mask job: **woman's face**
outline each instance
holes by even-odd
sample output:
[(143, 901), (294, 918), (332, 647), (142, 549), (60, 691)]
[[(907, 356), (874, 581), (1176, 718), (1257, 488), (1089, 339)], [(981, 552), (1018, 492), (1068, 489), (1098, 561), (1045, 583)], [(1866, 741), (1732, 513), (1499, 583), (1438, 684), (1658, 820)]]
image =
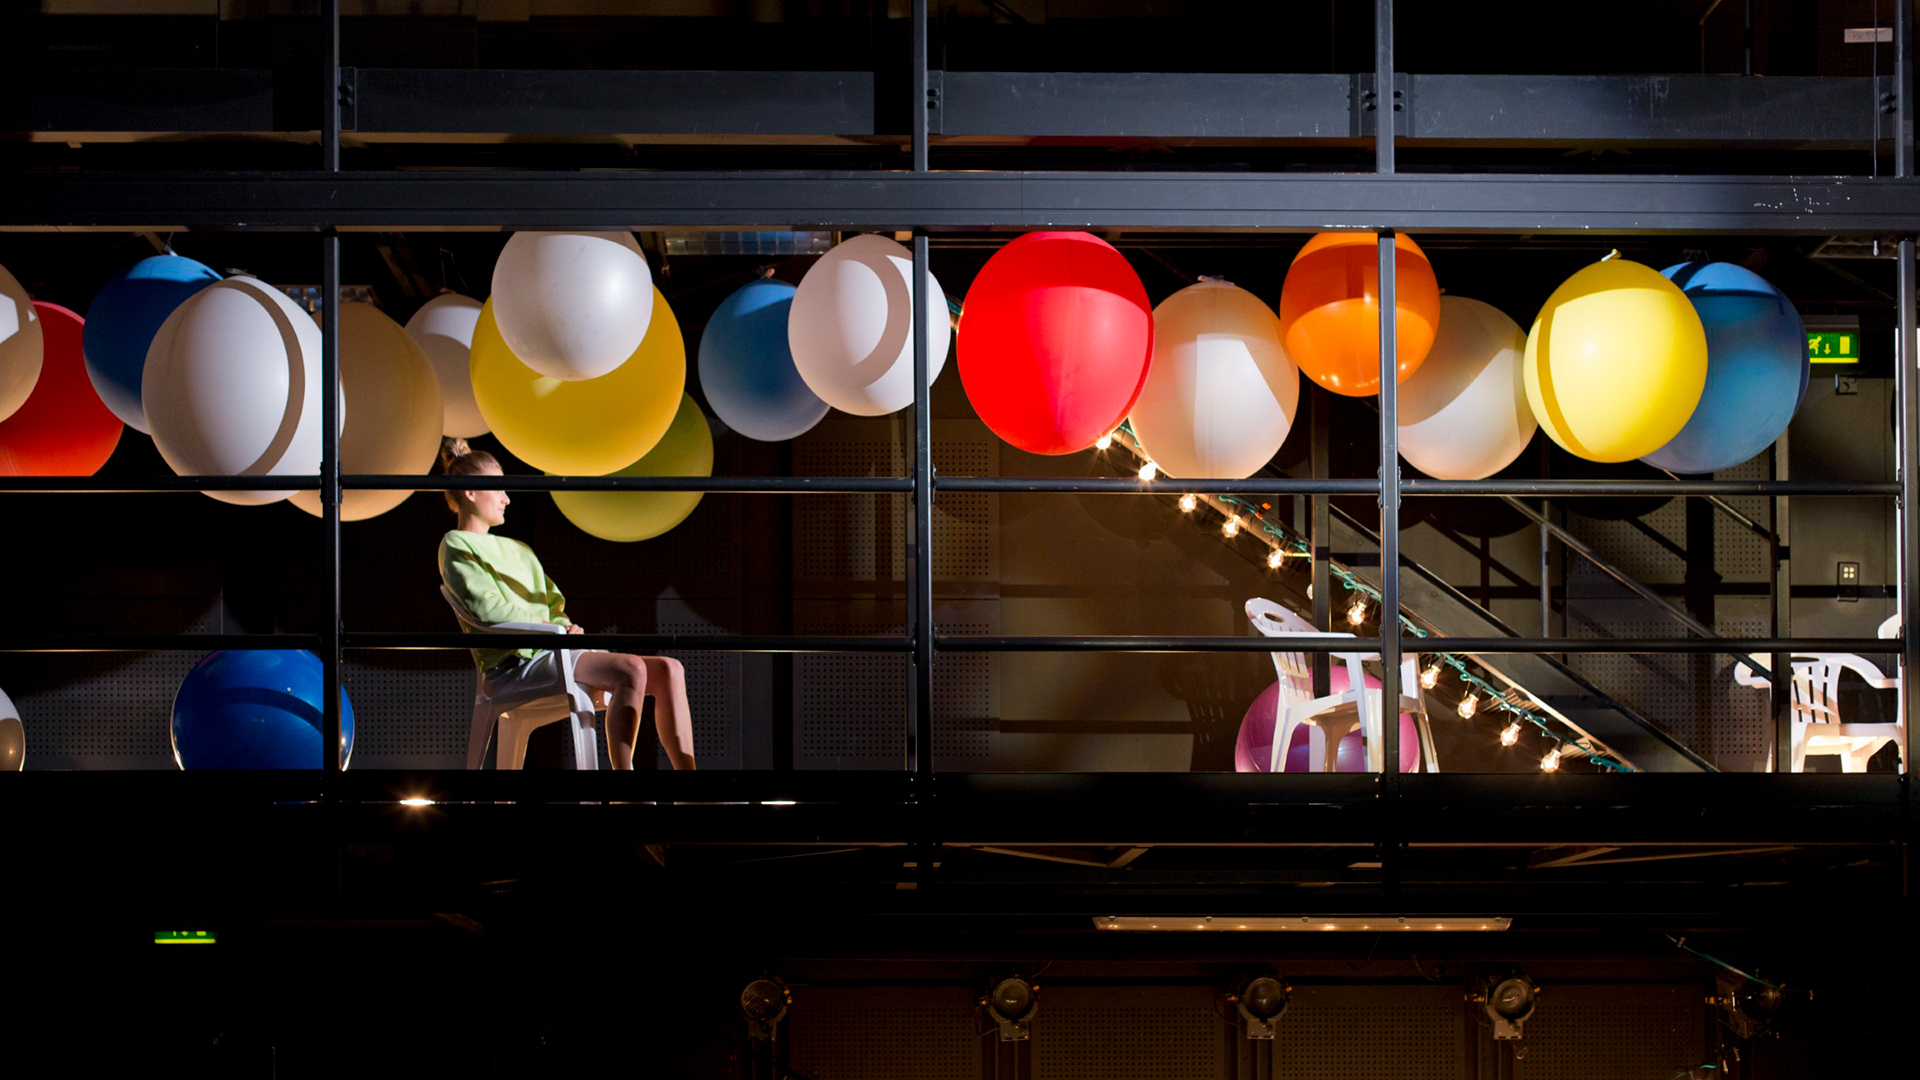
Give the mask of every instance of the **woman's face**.
[[(470, 490), (462, 493), (475, 515), (490, 527), (497, 527), (504, 524), (505, 512), (511, 501), (507, 492), (500, 490)], [(499, 467), (490, 465), (482, 468), (481, 475), (503, 475)]]

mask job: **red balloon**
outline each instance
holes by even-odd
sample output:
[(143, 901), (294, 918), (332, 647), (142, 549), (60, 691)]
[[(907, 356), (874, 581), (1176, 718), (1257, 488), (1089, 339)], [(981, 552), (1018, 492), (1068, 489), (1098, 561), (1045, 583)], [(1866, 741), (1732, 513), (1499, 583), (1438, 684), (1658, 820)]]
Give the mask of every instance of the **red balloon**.
[(34, 305), (44, 328), (45, 360), (39, 379), (24, 405), (0, 424), (0, 476), (91, 476), (103, 466), (116, 448), (124, 425), (100, 400), (86, 371), (82, 353), (83, 318), (63, 307), (35, 300)]
[(1034, 232), (1006, 244), (987, 261), (968, 292), (957, 332), (958, 365), (965, 391), (980, 418), (1003, 440), (1030, 453), (1058, 455), (1083, 450), (1119, 425), (1143, 388), (1152, 351), (1153, 316), (1144, 287), (1124, 256), (1104, 240), (1081, 232)]

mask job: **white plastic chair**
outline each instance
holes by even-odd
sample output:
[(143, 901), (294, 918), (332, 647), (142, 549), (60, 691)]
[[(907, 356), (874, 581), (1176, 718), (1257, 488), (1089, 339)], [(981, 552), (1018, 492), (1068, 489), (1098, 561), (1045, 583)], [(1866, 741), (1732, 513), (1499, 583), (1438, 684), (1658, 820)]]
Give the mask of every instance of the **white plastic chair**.
[[(497, 768), (516, 770), (523, 767), (528, 739), (533, 729), (558, 720), (570, 719), (576, 770), (597, 770), (599, 759), (594, 727), (597, 702), (574, 679), (574, 650), (554, 650), (563, 676), (563, 691), (531, 697), (511, 694), (496, 695), (482, 671), (477, 674), (466, 768), (480, 769), (490, 735), (497, 726)], [(442, 595), (462, 625), (482, 632), (503, 633), (547, 632), (565, 634), (566, 627), (541, 623), (484, 623), (473, 618), (445, 585), (440, 586)]]
[[(1298, 652), (1272, 652), (1279, 691), (1269, 772), (1280, 772), (1295, 729), (1305, 724), (1309, 729), (1309, 771), (1335, 772), (1339, 741), (1349, 732), (1360, 726), (1370, 772), (1384, 772), (1382, 689), (1366, 687), (1362, 661), (1379, 659), (1378, 653), (1332, 653), (1332, 659), (1346, 666), (1348, 690), (1318, 698), (1313, 696), (1311, 668), (1306, 654)], [(1329, 636), (1303, 617), (1269, 600), (1253, 597), (1244, 606), (1249, 621), (1263, 635), (1271, 638)], [(1398, 711), (1414, 714), (1424, 772), (1438, 772), (1427, 714), (1418, 687), (1418, 654), (1403, 655)], [(1330, 636), (1348, 637), (1352, 634), (1335, 633)]]
[[(1838, 683), (1842, 670), (1852, 670), (1872, 689), (1901, 689), (1900, 677), (1885, 675), (1875, 664), (1855, 654), (1799, 653), (1791, 654), (1791, 772), (1803, 772), (1808, 754), (1837, 754), (1844, 773), (1866, 772), (1868, 760), (1886, 745), (1900, 740), (1901, 723), (1865, 724), (1844, 722), (1839, 712)], [(1736, 662), (1733, 675), (1738, 685), (1763, 689), (1771, 687), (1770, 656), (1753, 655)], [(1880, 624), (1879, 637), (1886, 638), (1898, 633), (1898, 615)]]

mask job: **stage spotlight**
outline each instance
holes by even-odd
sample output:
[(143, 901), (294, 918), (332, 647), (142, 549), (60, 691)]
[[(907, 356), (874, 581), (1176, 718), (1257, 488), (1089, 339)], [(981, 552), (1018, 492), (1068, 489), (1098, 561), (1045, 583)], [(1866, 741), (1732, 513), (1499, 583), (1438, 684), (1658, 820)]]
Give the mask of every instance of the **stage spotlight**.
[(749, 1038), (757, 1040), (772, 1040), (776, 1038), (778, 1024), (785, 1016), (791, 1003), (791, 993), (778, 978), (763, 977), (752, 980), (742, 991), (739, 1000), (741, 1012), (748, 1025)]
[(1233, 1004), (1244, 1023), (1245, 1037), (1251, 1040), (1273, 1040), (1276, 1023), (1290, 1005), (1291, 987), (1270, 971), (1242, 976), (1227, 995), (1227, 1000)]
[(1468, 996), (1467, 1001), (1476, 1006), (1492, 1025), (1495, 1041), (1522, 1040), (1524, 1023), (1533, 1016), (1541, 989), (1530, 977), (1515, 967), (1489, 973), (1480, 980), (1475, 992)]
[(997, 1024), (1000, 1040), (1004, 1042), (1026, 1041), (1029, 1037), (1029, 1022), (1037, 1010), (1037, 986), (1016, 974), (998, 979), (980, 1001)]
[(1738, 975), (1724, 974), (1716, 977), (1716, 994), (1707, 999), (1709, 1004), (1718, 1007), (1722, 1020), (1737, 1039), (1748, 1040), (1774, 1033), (1770, 1024), (1783, 1003), (1783, 993), (1778, 986), (1752, 979), (1743, 979)]

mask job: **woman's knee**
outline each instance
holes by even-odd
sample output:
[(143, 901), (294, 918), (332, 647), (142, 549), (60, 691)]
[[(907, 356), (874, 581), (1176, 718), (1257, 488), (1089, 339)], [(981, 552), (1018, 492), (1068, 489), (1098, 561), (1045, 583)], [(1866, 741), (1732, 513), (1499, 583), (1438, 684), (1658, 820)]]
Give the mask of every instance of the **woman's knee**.
[(679, 660), (669, 657), (646, 657), (644, 661), (648, 677), (668, 686), (684, 686), (685, 680), (684, 668)]

